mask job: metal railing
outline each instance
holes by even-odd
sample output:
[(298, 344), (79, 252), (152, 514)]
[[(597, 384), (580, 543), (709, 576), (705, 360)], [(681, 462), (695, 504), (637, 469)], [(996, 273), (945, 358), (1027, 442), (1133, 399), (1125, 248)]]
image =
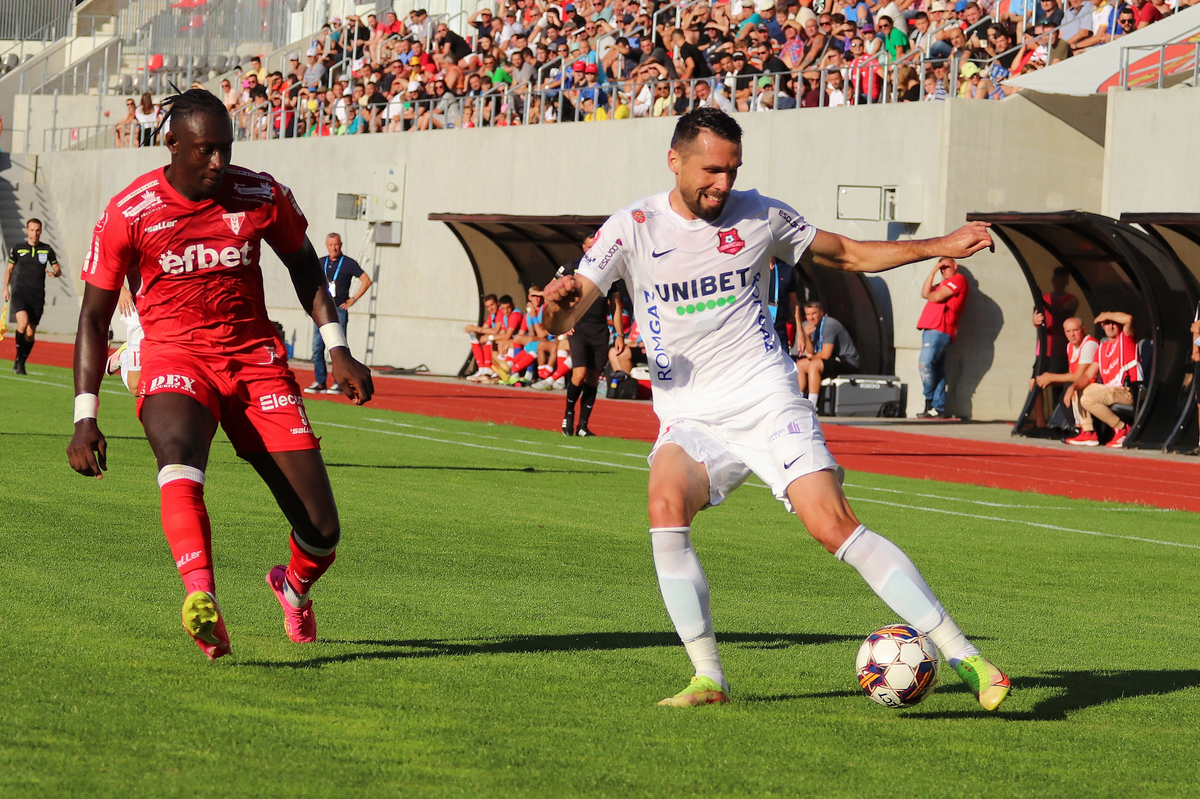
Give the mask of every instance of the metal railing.
[[(1152, 84), (1159, 90), (1168, 85), (1168, 78), (1187, 75), (1190, 71), (1192, 87), (1200, 87), (1200, 41), (1169, 44), (1122, 46), (1119, 75), (1119, 86), (1123, 92), (1135, 88), (1144, 88)], [(1131, 56), (1144, 52), (1145, 56), (1131, 60)]]

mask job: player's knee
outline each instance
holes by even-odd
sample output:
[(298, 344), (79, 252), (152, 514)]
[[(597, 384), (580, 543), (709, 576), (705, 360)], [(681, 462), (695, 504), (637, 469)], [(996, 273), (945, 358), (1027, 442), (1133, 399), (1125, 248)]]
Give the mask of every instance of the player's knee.
[(340, 540), (341, 533), (339, 521), (336, 512), (329, 514), (317, 514), (317, 518), (310, 517), (305, 524), (296, 524), (295, 531), (297, 537), (303, 542), (315, 548), (326, 549), (335, 547)]
[(670, 491), (660, 491), (652, 493), (648, 501), (648, 510), (652, 527), (684, 526), (690, 523), (686, 498), (682, 493)]

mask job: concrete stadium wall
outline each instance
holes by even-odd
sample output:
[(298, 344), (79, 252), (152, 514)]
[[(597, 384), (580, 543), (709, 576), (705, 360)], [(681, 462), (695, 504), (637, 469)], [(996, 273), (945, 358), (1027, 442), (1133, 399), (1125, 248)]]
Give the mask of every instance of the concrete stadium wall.
[[(407, 167), (402, 248), (380, 248), (378, 337), (373, 363), (405, 366), (425, 364), (436, 373), (456, 373), (469, 352), (462, 326), (477, 319), (478, 295), (474, 275), (462, 247), (444, 224), (427, 220), (430, 213), (482, 213), (528, 215), (607, 215), (645, 195), (671, 188), (674, 182), (664, 159), (674, 120), (640, 120), (628, 123), (584, 124), (432, 132), (237, 144), (234, 162), (273, 174), (292, 189), (311, 222), (310, 235), (320, 252), (325, 232), (341, 232), (349, 255), (358, 258), (366, 222), (334, 219), (336, 193), (377, 193), (386, 166)], [(1099, 144), (1019, 96), (1001, 103), (946, 102), (866, 108), (837, 108), (739, 116), (747, 134), (738, 188), (755, 188), (789, 202), (819, 227), (859, 238), (931, 237), (956, 228), (970, 211), (1100, 209), (1103, 151)], [(1015, 418), (1024, 399), (1035, 340), (1028, 287), (1010, 255), (979, 254), (964, 265), (974, 290), (949, 362), (950, 410), (978, 418)], [(104, 202), (140, 174), (166, 162), (166, 151), (157, 149), (48, 153), (40, 159), (67, 231), (64, 259), (77, 269)], [(932, 265), (926, 262), (882, 275), (894, 314), (898, 374), (911, 386), (910, 414), (922, 407), (916, 361), (921, 342), (914, 325), (921, 309), (920, 286)], [(923, 201), (919, 225), (837, 220), (838, 185), (921, 186)], [(281, 266), (268, 254), (264, 266), (270, 312), (295, 334), (297, 355), (306, 354), (312, 336)], [(351, 312), (350, 341), (360, 353), (366, 338), (365, 302)], [(1040, 142), (1031, 155), (1030, 137)]]
[(1200, 92), (1183, 86), (1165, 91), (1141, 90), (1109, 93), (1105, 156), (1105, 176), (1103, 214), (1118, 218), (1122, 212), (1200, 212), (1200, 161), (1194, 156), (1192, 138), (1200, 127)]

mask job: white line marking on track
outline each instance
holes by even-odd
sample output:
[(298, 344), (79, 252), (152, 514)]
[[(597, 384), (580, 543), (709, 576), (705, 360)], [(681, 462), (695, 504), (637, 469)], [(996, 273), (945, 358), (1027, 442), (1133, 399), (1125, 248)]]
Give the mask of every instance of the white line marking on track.
[[(994, 521), (1086, 535), (1200, 550), (1200, 545), (1167, 541), (1071, 528), (1031, 521), (988, 516), (948, 510), (909, 505), (864, 497), (850, 497), (853, 501), (980, 520)], [(536, 451), (520, 450), (474, 443), (442, 439), (410, 433), (361, 427), (327, 422), (318, 422), (318, 424), (345, 429), (382, 434), (506, 453), (540, 457), (647, 472), (650, 468), (567, 456)], [(748, 482), (752, 487), (769, 488), (758, 483)]]

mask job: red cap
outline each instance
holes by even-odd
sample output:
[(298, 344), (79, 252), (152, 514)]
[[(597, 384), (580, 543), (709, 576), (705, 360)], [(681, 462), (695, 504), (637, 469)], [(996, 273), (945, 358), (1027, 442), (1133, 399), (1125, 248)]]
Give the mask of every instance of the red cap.
[(584, 61), (575, 61), (572, 67), (573, 71), (585, 71), (586, 65)]
[(598, 73), (598, 69), (596, 64), (592, 63), (588, 63), (585, 68), (585, 73)]

